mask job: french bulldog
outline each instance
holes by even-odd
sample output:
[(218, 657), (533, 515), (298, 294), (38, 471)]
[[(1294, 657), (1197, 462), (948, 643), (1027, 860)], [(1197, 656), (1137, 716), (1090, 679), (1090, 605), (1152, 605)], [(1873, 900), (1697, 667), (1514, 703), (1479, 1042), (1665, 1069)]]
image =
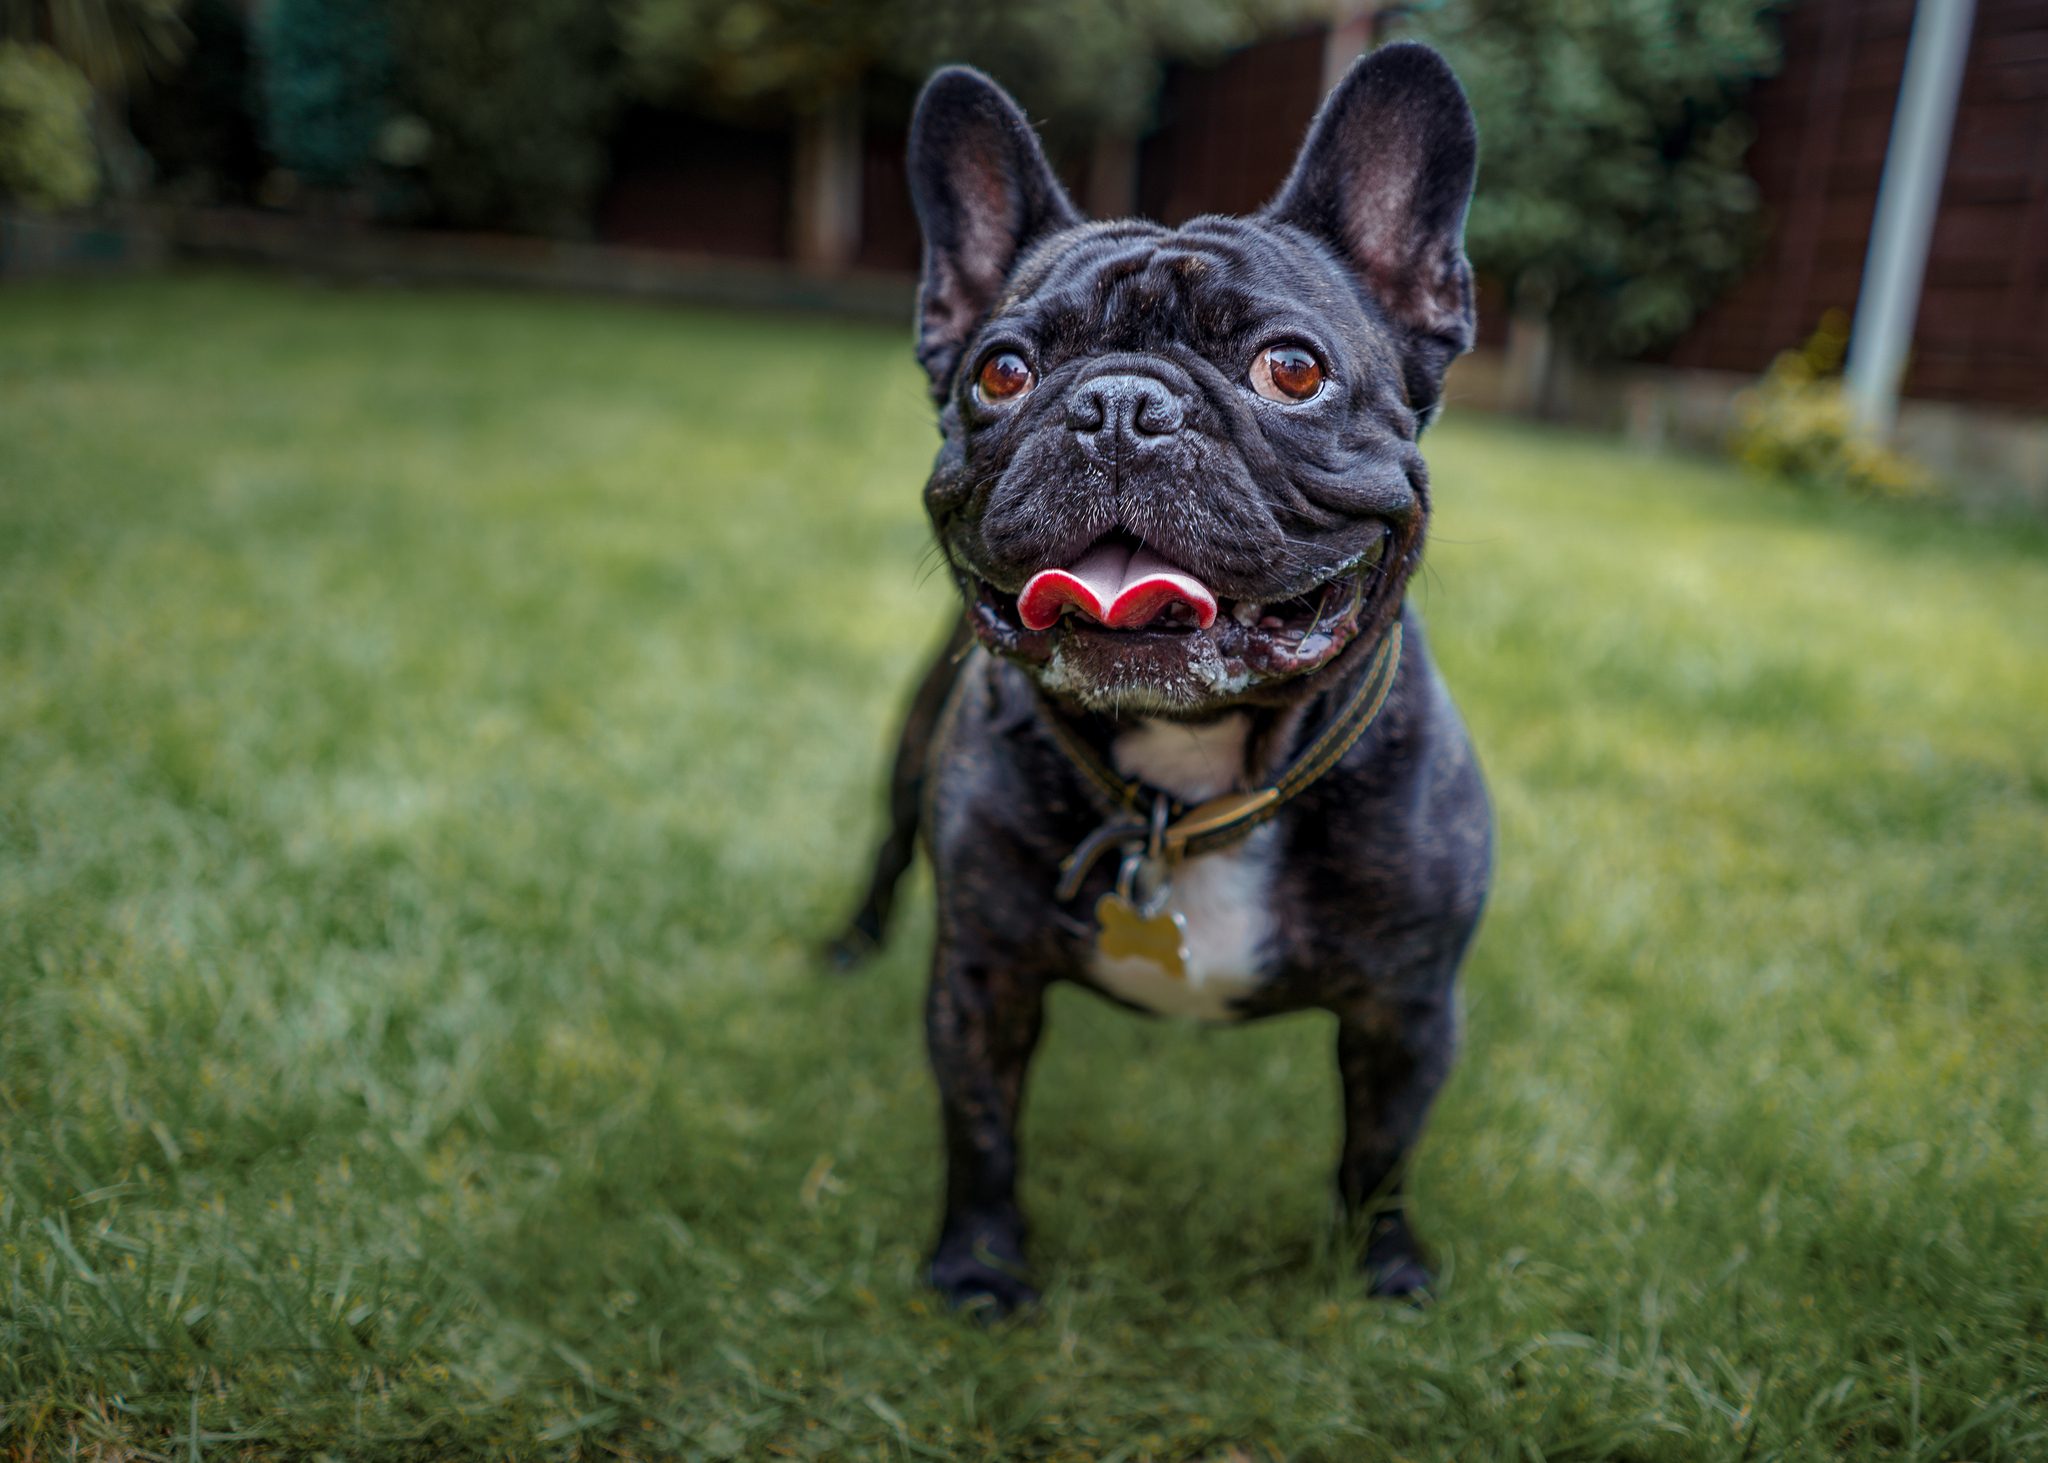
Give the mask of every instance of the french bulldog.
[(1431, 496), (1418, 438), (1438, 409), (1446, 367), (1473, 342), (1475, 303), (1462, 237), (1478, 152), (1473, 116), (1452, 70), (1428, 47), (1398, 43), (1361, 58), (1321, 106), (1290, 175), (1270, 205), (1251, 217), (1200, 216), (1175, 229), (1144, 220), (1086, 221), (1069, 200), (1019, 107), (984, 74), (955, 67), (934, 74), (915, 108), (907, 169), (925, 245), (916, 337), (943, 439), (923, 498), (938, 545), (963, 598), (963, 621), (915, 693), (890, 779), (890, 823), (865, 900), (835, 948), (848, 960), (883, 938), (898, 880), (921, 842), (936, 874), (937, 920), (926, 1019), (946, 1143), (944, 1212), (928, 1278), (949, 1301), (1001, 1313), (1035, 1300), (1018, 1197), (1018, 1117), (1049, 985), (1069, 979), (1136, 1010), (1230, 1023), (1311, 1008), (1335, 1015), (1345, 1123), (1335, 1184), (1368, 1288), (1378, 1295), (1416, 1298), (1433, 1282), (1403, 1205), (1402, 1171), (1459, 1044), (1454, 981), (1482, 909), (1491, 869), (1491, 814), (1475, 756), (1404, 594), (1424, 547)]

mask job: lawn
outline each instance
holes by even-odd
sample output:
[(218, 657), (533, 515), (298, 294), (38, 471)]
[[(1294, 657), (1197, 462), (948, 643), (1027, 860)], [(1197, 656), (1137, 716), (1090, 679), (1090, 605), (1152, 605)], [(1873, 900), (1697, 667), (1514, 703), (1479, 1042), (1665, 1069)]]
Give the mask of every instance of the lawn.
[(1070, 990), (1056, 998), (1026, 1126), (1043, 1311), (990, 1329), (942, 1312), (919, 1285), (940, 1178), (935, 1104), (920, 1037), (925, 900), (878, 964), (851, 980), (820, 975), (809, 952), (853, 896), (879, 816), (878, 778), (897, 703), (947, 613), (916, 503), (934, 437), (904, 330), (552, 299), (315, 288), (207, 277), (17, 288), (0, 297), (0, 1453), (41, 1459), (141, 1447), (161, 1456), (1304, 1459), (2044, 1458), (2048, 1447), (2048, 533), (1917, 509), (1818, 501), (1702, 463), (1452, 413), (1430, 442), (1439, 519), (1419, 602), (1488, 769), (1501, 825), (1495, 897), (1466, 973), (1470, 1044), (1418, 1158), (1413, 1201), (1446, 1283), (1424, 1311), (1367, 1302), (1327, 1234), (1336, 1120), (1331, 1023), (1311, 1015), (1221, 1032), (1139, 1019)]

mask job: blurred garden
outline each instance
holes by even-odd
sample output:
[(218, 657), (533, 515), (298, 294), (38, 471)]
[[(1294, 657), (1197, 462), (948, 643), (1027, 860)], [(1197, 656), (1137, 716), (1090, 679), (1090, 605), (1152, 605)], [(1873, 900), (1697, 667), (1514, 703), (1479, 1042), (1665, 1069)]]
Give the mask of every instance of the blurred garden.
[[(938, 63), (983, 65), (1022, 98), (1075, 197), (1093, 214), (1184, 218), (1254, 209), (1272, 193), (1319, 98), (1358, 51), (1393, 38), (1425, 39), (1447, 52), (1470, 91), (1486, 146), (1467, 238), (1482, 288), (1480, 349), (1455, 387), (1465, 403), (1625, 432), (1639, 443), (1717, 450), (1793, 483), (1888, 496), (1938, 490), (1971, 508), (2048, 510), (2048, 337), (2037, 329), (2048, 183), (2032, 160), (2048, 113), (2048, 22), (2024, 0), (1987, 0), (1964, 15), (1954, 77), (1914, 86), (1915, 0), (1676, 0), (1603, 8), (1562, 0), (1054, 0), (1021, 8), (886, 0), (530, 0), (0, 0), (0, 278), (181, 261), (252, 263), (333, 279), (537, 286), (902, 318), (919, 252), (900, 164), (915, 86)], [(1914, 210), (1910, 154), (1938, 183)]]
[[(1313, 7), (1281, 0), (963, 5), (419, 0), (0, 0), (0, 1457), (904, 1459), (2000, 1459), (2048, 1456), (2048, 737), (2048, 519), (1914, 445), (2040, 425), (2030, 337), (1944, 333), (1962, 274), (2008, 286), (1938, 216), (1897, 436), (1861, 425), (1842, 386), (1869, 218), (1914, 7), (1685, 1)], [(1470, 84), (1487, 140), (1470, 236), (1490, 331), (1427, 439), (1435, 520), (1413, 598), (1484, 762), (1501, 827), (1494, 897), (1465, 974), (1468, 1043), (1410, 1181), (1444, 1284), (1427, 1309), (1368, 1302), (1330, 1226), (1338, 1111), (1323, 1017), (1224, 1031), (1143, 1018), (1060, 991), (1025, 1122), (1044, 1307), (994, 1328), (940, 1310), (921, 1280), (941, 1167), (921, 1020), (928, 900), (870, 969), (828, 976), (814, 954), (864, 877), (897, 711), (954, 609), (917, 497), (936, 439), (911, 339), (897, 144), (916, 78), (936, 60), (974, 59), (1017, 87), (1078, 197), (1165, 215), (1256, 204), (1297, 142), (1328, 61), (1393, 34), (1437, 40)], [(508, 239), (590, 291), (461, 283)], [(151, 229), (171, 243), (142, 263), (34, 255), (60, 229), (88, 242)], [(717, 305), (743, 253), (775, 310)], [(259, 270), (191, 243), (285, 238)], [(2003, 159), (1973, 122), (1967, 69), (1956, 157)], [(2041, 275), (2022, 229), (1993, 257), (2022, 284)], [(1989, 162), (1950, 168), (1964, 191), (2014, 187)], [(1824, 114), (1830, 126), (1773, 147), (1773, 118)], [(1808, 212), (1781, 190), (1801, 178), (1842, 188)], [(2004, 43), (1999, 0), (1982, 0), (1977, 46)], [(1711, 373), (1711, 429), (1678, 429)]]

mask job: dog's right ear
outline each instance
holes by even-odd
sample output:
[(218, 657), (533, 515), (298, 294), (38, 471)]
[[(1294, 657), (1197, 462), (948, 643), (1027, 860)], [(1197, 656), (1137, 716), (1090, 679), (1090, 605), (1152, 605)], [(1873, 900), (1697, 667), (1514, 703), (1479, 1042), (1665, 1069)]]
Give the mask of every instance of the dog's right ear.
[(1018, 259), (1037, 239), (1083, 221), (1047, 163), (1036, 136), (1017, 104), (993, 81), (975, 69), (956, 66), (937, 71), (921, 93), (909, 131), (908, 181), (924, 240), (917, 357), (928, 373), (934, 398), (943, 403), (963, 346), (989, 311)]
[(1472, 347), (1476, 326), (1471, 271), (1463, 250), (1463, 232), (1477, 165), (1477, 128), (1467, 99), (1448, 62), (1426, 45), (1399, 42), (1360, 58), (1319, 110), (1288, 181), (1265, 215), (1273, 221), (1293, 225), (1325, 242), (1371, 293), (1406, 341), (1404, 369), (1411, 405), (1426, 416), (1439, 397), (1444, 373), (1454, 358)]

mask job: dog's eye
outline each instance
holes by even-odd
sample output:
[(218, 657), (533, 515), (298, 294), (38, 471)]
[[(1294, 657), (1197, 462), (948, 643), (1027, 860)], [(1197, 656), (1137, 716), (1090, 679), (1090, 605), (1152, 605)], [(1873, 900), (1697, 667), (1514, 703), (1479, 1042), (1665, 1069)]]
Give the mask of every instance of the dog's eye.
[(984, 362), (978, 375), (976, 389), (978, 397), (985, 402), (996, 402), (1014, 399), (1030, 389), (1034, 383), (1033, 373), (1022, 357), (1013, 352), (999, 352)]
[(1306, 401), (1319, 393), (1323, 380), (1323, 371), (1316, 359), (1304, 346), (1283, 342), (1263, 349), (1253, 361), (1250, 374), (1252, 387), (1260, 395), (1276, 402), (1291, 403)]

